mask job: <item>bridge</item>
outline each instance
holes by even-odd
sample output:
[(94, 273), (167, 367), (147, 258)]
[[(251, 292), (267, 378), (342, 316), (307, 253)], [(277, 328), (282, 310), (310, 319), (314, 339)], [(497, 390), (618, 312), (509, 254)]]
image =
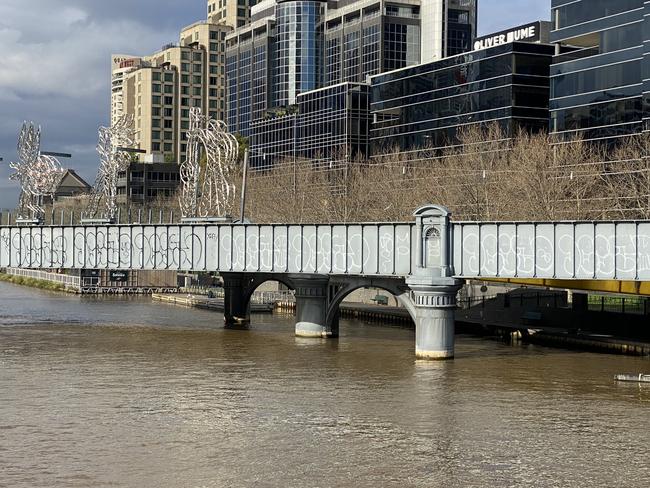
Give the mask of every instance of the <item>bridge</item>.
[(173, 270), (199, 272), (219, 272), (225, 282), (225, 321), (227, 325), (248, 321), (250, 297), (257, 287), (267, 280), (278, 281), (296, 291), (296, 335), (306, 337), (335, 337), (338, 333), (338, 307), (346, 296), (360, 287), (377, 287), (392, 293), (409, 312), (416, 325), (416, 357), (428, 359), (447, 359), (454, 355), (454, 314), (457, 293), (465, 279), (589, 281), (650, 281), (650, 222), (451, 222), (449, 210), (441, 206), (427, 205), (414, 212), (414, 222), (392, 223), (312, 224), (245, 224), (192, 221), (177, 224), (14, 226), (0, 227), (0, 267), (55, 269)]

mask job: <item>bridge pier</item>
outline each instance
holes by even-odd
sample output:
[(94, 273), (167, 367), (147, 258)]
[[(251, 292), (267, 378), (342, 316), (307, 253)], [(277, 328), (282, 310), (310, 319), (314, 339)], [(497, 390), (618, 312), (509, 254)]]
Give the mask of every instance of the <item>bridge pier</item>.
[(413, 293), (413, 299), (415, 312), (416, 334), (415, 354), (418, 359), (439, 360), (454, 359), (456, 295), (462, 285), (462, 281), (451, 278), (441, 278), (433, 282), (424, 280), (412, 279), (407, 281)]
[(296, 310), (296, 318), (295, 333), (297, 337), (316, 338), (323, 338), (336, 336), (336, 332), (327, 324), (328, 302), (328, 289), (329, 277), (324, 275), (291, 275), (290, 277), (295, 286)]
[(250, 322), (250, 302), (246, 296), (246, 282), (245, 275), (241, 273), (220, 273), (223, 279), (224, 297), (224, 322), (226, 326), (245, 325)]

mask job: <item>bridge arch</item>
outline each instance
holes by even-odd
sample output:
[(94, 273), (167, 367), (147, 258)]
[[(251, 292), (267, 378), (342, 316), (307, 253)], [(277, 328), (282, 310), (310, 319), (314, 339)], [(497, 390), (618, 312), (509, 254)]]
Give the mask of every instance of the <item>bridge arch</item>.
[(295, 285), (291, 279), (287, 275), (265, 274), (258, 274), (260, 275), (255, 275), (248, 279), (244, 286), (243, 295), (245, 301), (246, 307), (248, 307), (253, 294), (259, 287), (265, 283), (272, 281), (279, 282), (291, 290), (295, 290)]
[(336, 323), (339, 316), (339, 308), (344, 299), (356, 290), (363, 288), (376, 288), (387, 292), (394, 296), (398, 303), (406, 309), (414, 323), (416, 322), (416, 312), (415, 305), (411, 297), (410, 290), (404, 279), (396, 279), (392, 278), (382, 279), (352, 278), (340, 280), (331, 280), (329, 287), (329, 296), (326, 321), (326, 327), (337, 328)]

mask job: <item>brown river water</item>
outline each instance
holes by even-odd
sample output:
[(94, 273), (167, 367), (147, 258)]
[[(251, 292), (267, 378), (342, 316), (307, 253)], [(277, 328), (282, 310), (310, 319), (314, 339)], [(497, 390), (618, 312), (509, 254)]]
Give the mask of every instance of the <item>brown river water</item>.
[(650, 487), (650, 385), (614, 383), (613, 374), (625, 372), (650, 373), (650, 360), (501, 343), (467, 336), (457, 338), (457, 359), (439, 364), (414, 360), (414, 331), (341, 320), (341, 337), (336, 340), (305, 340), (294, 337), (292, 316), (254, 316), (250, 330), (223, 330), (220, 314), (153, 303), (149, 299), (85, 298), (51, 293), (0, 283), (0, 487), (603, 487)]

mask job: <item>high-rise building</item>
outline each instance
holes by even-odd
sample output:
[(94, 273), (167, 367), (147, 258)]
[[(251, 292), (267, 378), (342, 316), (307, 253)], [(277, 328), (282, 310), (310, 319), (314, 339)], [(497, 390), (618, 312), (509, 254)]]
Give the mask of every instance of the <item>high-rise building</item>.
[(180, 42), (166, 45), (157, 53), (139, 58), (123, 56), (114, 56), (112, 79), (112, 120), (124, 112), (134, 116), (135, 139), (139, 148), (168, 162), (182, 162), (186, 156), (190, 107), (199, 107), (207, 114), (216, 119), (224, 120), (226, 115), (225, 52), (225, 36), (233, 29), (222, 23), (214, 23), (210, 21), (200, 21), (184, 28), (180, 34)]
[[(394, 152), (402, 153), (437, 150), (458, 144), (459, 128), (497, 123), (506, 135), (513, 135), (520, 129), (539, 131), (547, 129), (549, 116), (549, 69), (555, 48), (549, 44), (529, 42), (514, 41), (515, 35), (499, 33), (478, 43), (476, 51), (371, 77), (371, 111), (374, 118), (370, 134), (372, 155), (379, 155)], [(515, 28), (514, 33), (534, 29), (539, 32), (543, 23)]]
[(476, 31), (476, 0), (264, 0), (251, 8), (251, 22), (226, 37), (226, 68), (228, 84), (228, 125), (231, 130), (246, 136), (251, 136), (251, 124), (262, 117), (266, 111), (295, 104), (298, 94), (343, 82), (359, 83), (376, 74), (420, 63), (422, 59), (438, 59), (448, 55), (471, 50)]
[(142, 60), (141, 58), (128, 55), (112, 55), (111, 60), (111, 125), (113, 125), (116, 121), (124, 112), (124, 108), (123, 89), (124, 79), (127, 73), (140, 66)]
[(208, 20), (213, 23), (220, 23), (235, 27), (240, 27), (246, 25), (250, 20), (250, 8), (255, 4), (255, 0), (208, 0), (207, 9)]
[(550, 40), (558, 44), (558, 51), (551, 68), (551, 132), (561, 137), (569, 138), (578, 137), (584, 140), (614, 142), (622, 137), (639, 133), (649, 128), (650, 110), (650, 3), (638, 0), (551, 0), (553, 27)]

